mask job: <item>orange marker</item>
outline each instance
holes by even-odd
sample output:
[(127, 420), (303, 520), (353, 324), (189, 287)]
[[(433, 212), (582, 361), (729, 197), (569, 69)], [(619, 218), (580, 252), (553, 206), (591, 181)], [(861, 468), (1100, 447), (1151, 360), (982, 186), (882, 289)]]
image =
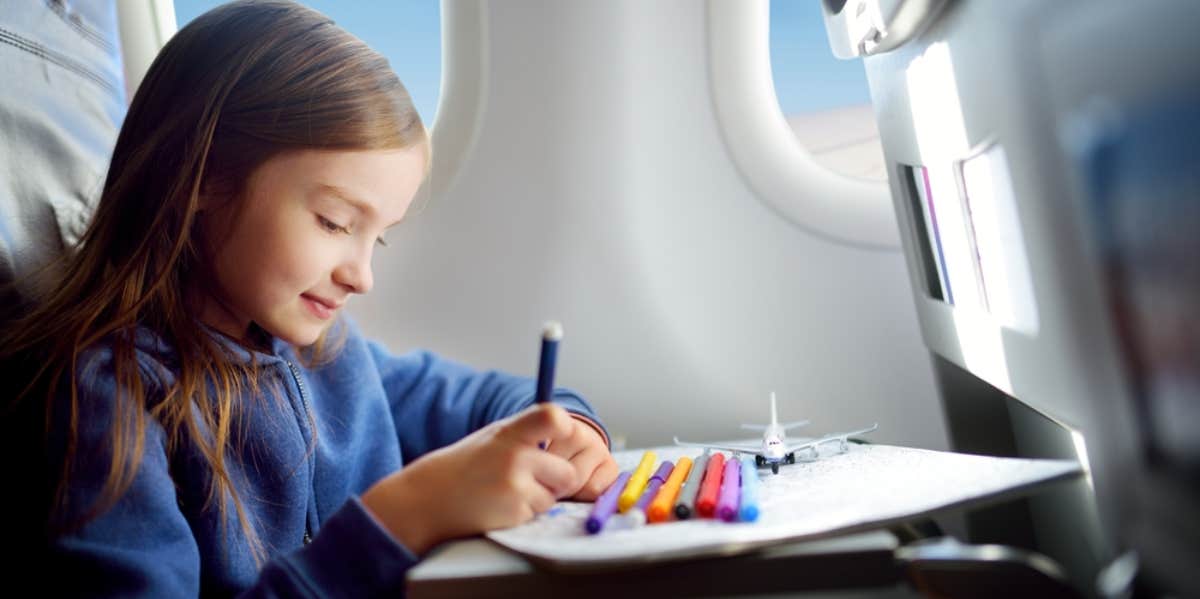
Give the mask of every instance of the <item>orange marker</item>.
[(714, 516), (715, 508), (722, 480), (725, 460), (724, 453), (715, 453), (709, 461), (705, 473), (696, 501), (696, 510), (699, 516), (705, 518), (710, 518)]
[(684, 480), (692, 466), (692, 460), (687, 457), (680, 457), (670, 475), (650, 505), (648, 511), (648, 521), (652, 523), (662, 522), (666, 520), (677, 497)]

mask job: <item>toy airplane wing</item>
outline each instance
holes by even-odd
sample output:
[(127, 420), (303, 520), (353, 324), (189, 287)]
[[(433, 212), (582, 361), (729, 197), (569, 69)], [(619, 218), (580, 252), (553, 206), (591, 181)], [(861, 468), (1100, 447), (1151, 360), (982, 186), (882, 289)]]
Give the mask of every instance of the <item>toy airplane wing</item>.
[[(790, 422), (777, 425), (785, 431), (795, 428), (805, 426), (809, 424), (810, 420), (802, 420), (800, 421)], [(750, 424), (741, 424), (741, 428), (748, 430), (752, 430), (762, 432), (767, 430), (770, 425)]]
[(789, 444), (784, 451), (788, 453), (816, 447), (825, 443), (836, 441), (840, 441), (844, 442), (850, 436), (865, 434), (874, 431), (879, 427), (877, 423), (869, 427), (857, 430), (839, 433), (829, 434), (819, 438), (797, 443)]
[(675, 436), (674, 441), (676, 445), (687, 447), (694, 447), (703, 448), (741, 453), (746, 453), (756, 455), (762, 452), (762, 448), (760, 444), (748, 444), (731, 443), (725, 444), (697, 443), (681, 441)]

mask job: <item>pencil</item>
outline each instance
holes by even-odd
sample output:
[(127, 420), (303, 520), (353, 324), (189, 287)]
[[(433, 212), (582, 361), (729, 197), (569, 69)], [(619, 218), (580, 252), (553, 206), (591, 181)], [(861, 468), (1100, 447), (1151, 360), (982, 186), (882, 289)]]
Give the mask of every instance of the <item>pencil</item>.
[[(535, 403), (539, 404), (548, 402), (552, 396), (558, 345), (563, 335), (562, 325), (556, 321), (549, 321), (544, 323), (541, 343), (535, 395)], [(540, 449), (546, 449), (547, 441), (539, 441), (538, 445)]]
[(562, 325), (555, 321), (549, 321), (544, 324), (541, 343), (535, 402), (542, 403), (549, 401), (552, 395), (558, 345), (563, 335)]

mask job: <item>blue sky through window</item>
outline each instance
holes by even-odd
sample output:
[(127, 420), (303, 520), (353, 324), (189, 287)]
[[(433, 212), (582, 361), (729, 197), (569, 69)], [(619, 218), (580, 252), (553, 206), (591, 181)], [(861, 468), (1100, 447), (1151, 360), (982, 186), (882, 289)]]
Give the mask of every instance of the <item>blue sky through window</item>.
[(870, 100), (864, 68), (860, 59), (842, 60), (833, 56), (823, 22), (821, 2), (813, 0), (771, 0), (770, 5), (770, 53), (775, 89), (783, 114), (787, 115), (804, 113), (852, 105), (869, 104)]
[[(386, 57), (409, 92), (426, 127), (432, 127), (440, 91), (441, 58), (440, 3), (436, 0), (302, 0), (301, 3), (324, 13)], [(224, 2), (217, 0), (175, 0), (176, 20), (181, 28), (200, 14)]]

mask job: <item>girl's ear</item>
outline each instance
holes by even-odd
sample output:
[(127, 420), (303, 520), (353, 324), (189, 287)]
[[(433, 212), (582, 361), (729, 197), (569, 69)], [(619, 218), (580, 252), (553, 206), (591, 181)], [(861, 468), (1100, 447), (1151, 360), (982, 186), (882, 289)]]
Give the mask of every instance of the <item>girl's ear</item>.
[(196, 213), (210, 212), (219, 207), (221, 203), (221, 195), (215, 192), (212, 185), (207, 181), (201, 183), (197, 198)]
[(196, 210), (197, 214), (206, 212), (211, 213), (221, 207), (225, 202), (227, 194), (223, 192), (222, 186), (210, 176), (204, 176), (200, 182), (197, 199)]
[(200, 194), (197, 199), (196, 212), (198, 214), (212, 213), (220, 207), (224, 203), (217, 196), (210, 194)]
[(201, 182), (197, 200), (196, 213), (212, 213), (229, 207), (238, 194), (236, 186), (230, 181), (223, 177), (207, 177)]
[(197, 198), (196, 211), (197, 214), (206, 213), (211, 213), (219, 209), (228, 204), (228, 198), (226, 194), (218, 193), (210, 187), (206, 185), (201, 188)]

